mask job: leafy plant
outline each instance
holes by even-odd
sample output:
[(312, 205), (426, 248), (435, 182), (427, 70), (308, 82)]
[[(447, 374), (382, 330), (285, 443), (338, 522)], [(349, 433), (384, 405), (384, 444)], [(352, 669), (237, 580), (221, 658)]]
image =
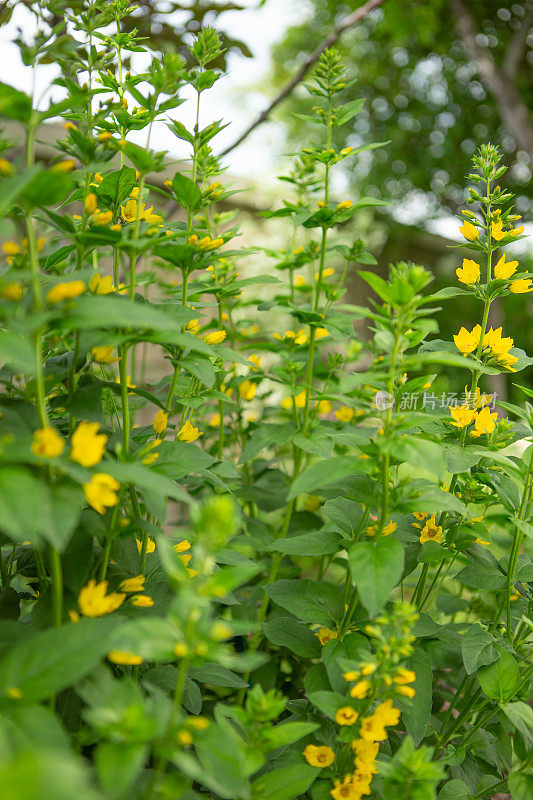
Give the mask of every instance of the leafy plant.
[[(216, 30), (203, 28), (190, 46), (186, 62), (168, 52), (139, 75), (124, 69), (124, 54), (144, 50), (131, 22), (136, 8), (119, 0), (111, 4), (89, 3), (50, 29), (51, 4), (35, 8), (40, 30), (26, 49), (34, 62), (65, 59), (64, 99), (44, 110), (34, 97), (1, 85), (0, 113), (25, 124), (24, 158), (2, 138), (0, 208), (13, 237), (4, 241), (0, 285), (0, 578), (0, 786), (9, 800), (159, 798), (331, 798), (487, 798), (505, 787), (519, 800), (531, 791), (531, 562), (522, 550), (531, 533), (533, 407), (504, 403), (482, 393), (484, 375), (519, 372), (532, 360), (489, 322), (494, 299), (531, 291), (531, 279), (504, 250), (523, 234), (509, 194), (497, 185), (504, 171), (496, 148), (485, 144), (475, 157), (461, 229), (468, 252), (456, 272), (460, 285), (431, 294), (431, 273), (410, 261), (391, 266), (387, 281), (371, 270), (376, 260), (351, 230), (358, 211), (387, 201), (333, 199), (331, 177), (335, 167), (365, 149), (332, 145), (363, 103), (341, 104), (338, 94), (349, 84), (337, 51), (325, 51), (307, 86), (315, 104), (305, 117), (315, 131), (283, 178), (292, 193), (269, 216), (269, 226), (285, 225), (289, 247), (261, 249), (262, 273), (240, 275), (250, 251), (237, 246), (239, 230), (212, 144), (223, 122), (200, 127), (200, 106), (218, 79), (222, 47)], [(150, 149), (150, 131), (160, 119), (191, 148), (190, 163), (158, 188), (152, 177), (166, 168), (164, 154)], [(479, 302), (479, 324), (460, 321), (453, 343), (437, 339), (439, 306), (466, 292)], [(35, 163), (34, 146), (40, 124), (61, 113), (66, 132), (49, 164)], [(343, 303), (345, 276), (356, 266), (376, 298), (366, 307)], [(440, 367), (452, 368), (465, 392), (457, 403), (434, 392)], [(196, 102), (196, 125), (190, 131), (175, 116), (188, 86)], [(353, 324), (366, 319), (373, 331), (371, 344), (360, 343)], [(64, 45), (65, 30), (84, 42), (75, 57)], [(163, 202), (182, 216), (169, 224), (159, 212)], [(159, 358), (167, 369), (155, 379), (145, 366)], [(146, 130), (146, 146), (131, 142), (131, 132)]]

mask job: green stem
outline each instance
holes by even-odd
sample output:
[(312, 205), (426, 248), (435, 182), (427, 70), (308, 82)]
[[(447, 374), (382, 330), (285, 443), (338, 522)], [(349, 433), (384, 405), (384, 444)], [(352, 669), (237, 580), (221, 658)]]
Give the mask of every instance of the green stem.
[(52, 595), (53, 617), (55, 627), (60, 627), (62, 623), (63, 613), (63, 581), (61, 559), (59, 552), (54, 547), (50, 547), (50, 559), (52, 586)]
[(129, 453), (130, 427), (130, 418), (127, 379), (128, 344), (123, 344), (120, 348), (120, 357), (119, 368), (122, 406), (122, 442), (124, 453)]
[(1, 547), (0, 549), (0, 574), (2, 589), (4, 590), (10, 587), (10, 578), (6, 563), (2, 554)]

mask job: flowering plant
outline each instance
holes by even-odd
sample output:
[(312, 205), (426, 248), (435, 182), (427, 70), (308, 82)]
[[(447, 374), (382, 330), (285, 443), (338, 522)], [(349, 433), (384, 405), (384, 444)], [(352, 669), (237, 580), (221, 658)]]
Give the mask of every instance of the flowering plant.
[[(353, 231), (359, 209), (388, 203), (375, 197), (334, 200), (330, 179), (336, 165), (380, 144), (334, 149), (331, 134), (361, 111), (362, 101), (341, 102), (347, 78), (336, 50), (324, 52), (307, 87), (316, 102), (307, 118), (316, 125), (316, 139), (302, 148), (285, 180), (292, 195), (267, 215), (273, 228), (285, 226), (290, 247), (261, 251), (262, 271), (242, 277), (250, 251), (238, 247), (239, 228), (212, 144), (223, 123), (200, 124), (203, 96), (216, 84), (222, 43), (213, 28), (200, 31), (183, 60), (169, 52), (136, 75), (130, 61), (144, 44), (126, 22), (136, 9), (125, 0), (86, 3), (81, 15), (56, 2), (37, 5), (38, 35), (21, 52), (34, 65), (51, 58), (61, 64), (64, 99), (47, 106), (8, 85), (0, 85), (0, 114), (24, 127), (24, 152), (7, 136), (0, 139), (0, 210), (6, 231), (0, 275), (0, 784), (8, 800), (202, 798), (358, 800), (362, 797), (481, 800), (507, 788), (515, 800), (531, 797), (533, 716), (527, 701), (531, 675), (531, 563), (522, 546), (532, 536), (533, 408), (492, 400), (483, 381), (502, 372), (517, 374), (533, 362), (490, 319), (495, 301), (533, 288), (508, 248), (524, 234), (508, 193), (496, 184), (506, 170), (489, 144), (476, 155), (460, 231), (465, 240), (457, 285), (431, 294), (429, 271), (406, 261), (390, 267), (386, 279), (370, 268), (377, 262)], [(462, 321), (452, 343), (437, 339), (439, 306), (466, 292), (479, 300), (479, 324)], [(149, 146), (153, 124), (162, 120), (190, 149), (190, 163), (162, 181), (166, 156)], [(464, 392), (460, 404), (412, 408), (402, 397), (440, 387), (439, 367), (448, 367)], [(66, 122), (54, 156), (44, 163), (35, 158), (40, 126), (60, 114)], [(355, 266), (375, 297), (368, 307), (345, 302), (345, 281)], [(190, 130), (178, 119), (185, 86), (194, 94), (196, 124)], [(144, 130), (145, 147), (131, 140)], [(180, 214), (170, 222), (165, 207)]]

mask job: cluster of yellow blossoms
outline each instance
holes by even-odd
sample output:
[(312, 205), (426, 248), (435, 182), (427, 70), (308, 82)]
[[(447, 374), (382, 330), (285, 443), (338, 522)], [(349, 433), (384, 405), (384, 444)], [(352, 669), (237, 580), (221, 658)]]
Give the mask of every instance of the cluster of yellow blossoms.
[(472, 330), (468, 331), (465, 327), (461, 327), (458, 333), (453, 336), (454, 342), (460, 353), (465, 357), (475, 351), (477, 352), (481, 342), (480, 354), (486, 358), (492, 358), (501, 366), (511, 371), (515, 371), (513, 367), (519, 359), (509, 352), (512, 348), (514, 344), (514, 340), (510, 337), (502, 337), (502, 328), (500, 327), (495, 330), (492, 327), (484, 333), (481, 341), (482, 330), (480, 325), (476, 324)]
[[(142, 593), (146, 591), (144, 584), (145, 578), (142, 574), (122, 581), (119, 586), (119, 591), (108, 593), (108, 580), (98, 582), (94, 579), (90, 580), (87, 585), (80, 590), (78, 597), (78, 604), (80, 611), (83, 616), (94, 618), (103, 616), (113, 612), (119, 608), (128, 596), (132, 606), (143, 608), (148, 608), (154, 605), (153, 599), (148, 595)], [(72, 622), (79, 621), (79, 614), (73, 610), (69, 610), (69, 616)]]
[[(479, 283), (480, 279), (480, 266), (475, 260), (464, 258), (461, 266), (455, 270), (459, 281), (464, 284), (470, 286)], [(514, 275), (518, 267), (518, 261), (507, 261), (505, 252), (494, 267), (494, 279), (508, 280)], [(515, 294), (521, 294), (533, 291), (533, 287), (531, 284), (531, 279), (524, 278), (520, 278), (509, 283), (508, 287), (511, 292)]]

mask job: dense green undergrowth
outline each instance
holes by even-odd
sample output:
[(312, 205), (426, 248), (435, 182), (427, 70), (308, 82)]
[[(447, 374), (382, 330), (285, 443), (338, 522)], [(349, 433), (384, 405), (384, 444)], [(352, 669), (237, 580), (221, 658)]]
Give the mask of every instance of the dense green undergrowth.
[[(510, 195), (497, 184), (506, 171), (495, 148), (486, 144), (474, 158), (460, 229), (456, 285), (432, 294), (430, 273), (407, 260), (391, 267), (385, 280), (357, 234), (358, 209), (388, 203), (376, 197), (333, 198), (330, 182), (337, 164), (386, 143), (333, 148), (331, 135), (362, 109), (362, 102), (341, 102), (348, 81), (336, 51), (326, 50), (309, 80), (309, 111), (317, 135), (303, 146), (283, 184), (288, 194), (268, 216), (270, 228), (289, 242), (282, 252), (239, 241), (239, 220), (224, 201), (233, 193), (211, 148), (222, 121), (199, 125), (206, 97), (218, 78), (219, 37), (212, 29), (202, 29), (183, 60), (172, 53), (154, 57), (145, 73), (134, 73), (129, 60), (144, 44), (121, 24), (135, 9), (120, 0), (87, 3), (84, 15), (72, 16), (64, 3), (35, 4), (39, 34), (20, 47), (25, 63), (58, 62), (65, 99), (50, 104), (1, 84), (0, 116), (23, 124), (25, 141), (0, 138), (0, 207), (4, 234), (0, 272), (0, 795), (7, 800), (147, 800), (184, 798), (355, 800), (480, 800), (508, 790), (515, 800), (531, 798), (533, 715), (528, 701), (531, 676), (531, 563), (523, 548), (531, 537), (533, 391), (523, 386), (524, 405), (514, 406), (489, 393), (490, 376), (509, 371), (521, 387), (520, 372), (533, 361), (490, 322), (492, 303), (531, 290), (531, 280), (512, 256), (512, 244), (524, 235)], [(190, 158), (161, 189), (155, 177), (169, 163), (149, 146), (152, 124), (162, 120), (190, 149)], [(478, 299), (478, 318), (458, 321), (453, 342), (438, 339), (438, 321), (465, 292)], [(48, 163), (34, 159), (40, 126), (59, 115), (66, 129)], [(365, 308), (344, 302), (344, 283), (356, 269), (375, 297)], [(185, 87), (193, 89), (197, 124), (189, 130), (179, 120)], [(456, 392), (441, 391), (438, 370), (452, 368)], [(259, 274), (247, 273), (247, 256), (261, 252)], [(145, 133), (145, 147), (130, 141), (138, 130)], [(146, 367), (163, 363), (158, 380)]]

